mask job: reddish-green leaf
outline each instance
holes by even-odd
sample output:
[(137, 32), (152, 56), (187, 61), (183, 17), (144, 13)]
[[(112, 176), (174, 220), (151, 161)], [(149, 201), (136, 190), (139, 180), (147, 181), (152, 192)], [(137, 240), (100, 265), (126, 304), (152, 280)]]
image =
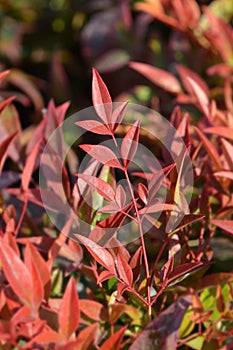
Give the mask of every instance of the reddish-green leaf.
[(152, 66), (147, 64), (135, 62), (129, 62), (129, 67), (135, 70), (144, 76), (156, 85), (162, 88), (171, 93), (176, 94), (177, 94), (183, 91), (182, 90), (180, 84), (178, 80), (175, 76), (170, 73), (166, 71)]
[(233, 220), (212, 220), (211, 223), (222, 229), (228, 233), (232, 235), (233, 235)]
[(127, 326), (124, 326), (118, 331), (109, 337), (100, 348), (100, 350), (118, 350), (120, 349), (122, 340), (125, 332), (127, 328)]
[(114, 273), (115, 269), (113, 256), (110, 254), (108, 250), (100, 246), (91, 240), (86, 237), (79, 234), (75, 234), (75, 236), (86, 248), (94, 258), (97, 262), (103, 266), (111, 272)]
[(92, 120), (83, 120), (85, 121), (81, 121), (74, 123), (78, 126), (83, 128), (96, 134), (105, 135), (111, 134), (109, 130), (105, 125), (98, 121)]
[(140, 350), (144, 349), (149, 350), (165, 350), (176, 349), (179, 331), (180, 326), (183, 318), (192, 300), (192, 296), (188, 295), (179, 299), (171, 304), (167, 309), (160, 314), (150, 323), (147, 326), (139, 335), (130, 347), (130, 350)]
[(114, 152), (109, 148), (105, 146), (99, 145), (86, 145), (88, 144), (84, 145), (78, 146), (86, 152), (92, 157), (100, 162), (105, 165), (107, 165), (111, 167), (118, 168), (122, 169), (123, 168), (118, 159), (118, 158)]
[(110, 202), (115, 201), (115, 193), (112, 187), (106, 182), (99, 178), (86, 174), (76, 174), (79, 178), (85, 181), (91, 188), (95, 190), (103, 197)]
[(96, 69), (93, 69), (92, 91), (92, 99), (95, 110), (99, 117), (106, 123), (111, 123), (112, 107), (112, 102), (111, 97), (108, 90), (106, 86)]
[(74, 280), (75, 279), (71, 278), (70, 279), (67, 286), (62, 300), (59, 312), (59, 323), (60, 329), (62, 333), (66, 338), (67, 339), (69, 339), (71, 335), (75, 332), (78, 327), (79, 323), (80, 315), (79, 302), (77, 293)]
[(127, 167), (128, 165), (133, 159), (135, 155), (137, 150), (139, 137), (140, 131), (140, 121), (136, 121), (130, 128), (126, 134), (122, 142), (121, 149), (121, 155), (125, 166)]

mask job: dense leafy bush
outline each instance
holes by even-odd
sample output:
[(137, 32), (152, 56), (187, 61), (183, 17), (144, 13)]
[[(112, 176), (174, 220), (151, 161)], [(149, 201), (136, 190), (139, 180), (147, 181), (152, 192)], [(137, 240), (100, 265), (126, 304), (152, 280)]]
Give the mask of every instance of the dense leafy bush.
[[(77, 12), (76, 19), (85, 50), (81, 50), (87, 68), (94, 64), (106, 76), (107, 86), (95, 68), (92, 75), (92, 99), (94, 110), (88, 109), (73, 121), (67, 102), (57, 107), (52, 100), (44, 110), (43, 94), (47, 96), (44, 83), (34, 71), (30, 72), (11, 50), (2, 44), (2, 67), (9, 68), (9, 60), (16, 68), (1, 73), (0, 132), (0, 263), (0, 349), (81, 349), (132, 349), (198, 349), (233, 349), (233, 275), (232, 271), (233, 199), (233, 111), (232, 90), (233, 56), (232, 5), (227, 1), (214, 1), (204, 7), (194, 0), (149, 0), (140, 2), (114, 4), (110, 2), (99, 12), (91, 11), (93, 5), (82, 8), (83, 17)], [(12, 18), (16, 28), (30, 18), (29, 25), (41, 17), (46, 6), (45, 2), (38, 2), (34, 8), (25, 0), (26, 9), (7, 0), (0, 5), (7, 8), (6, 23)], [(59, 72), (55, 87), (64, 82), (64, 94), (55, 94), (58, 100), (64, 98), (71, 87), (65, 73), (66, 65), (55, 55), (53, 77)], [(109, 33), (110, 24), (114, 23), (112, 40), (92, 46), (96, 39), (88, 36), (90, 29), (96, 28), (100, 17), (103, 21), (104, 34)], [(145, 163), (143, 170), (133, 166), (140, 145), (152, 153), (140, 151), (140, 155)], [(67, 27), (65, 18), (53, 18), (53, 27), (56, 33)], [(43, 59), (51, 48), (38, 41), (38, 51)], [(166, 147), (160, 137), (161, 129), (170, 131)], [(69, 1), (61, 1), (58, 9), (69, 8)], [(155, 111), (165, 114), (157, 124)], [(24, 49), (30, 38), (29, 33), (21, 47)], [(52, 15), (56, 2), (50, 2)], [(70, 120), (70, 129), (64, 128), (65, 123)], [(67, 155), (66, 144), (72, 144)], [(170, 129), (164, 129), (160, 126), (172, 125)], [(89, 98), (85, 90), (85, 100), (85, 104)], [(107, 85), (115, 97), (111, 97)], [(18, 89), (12, 93), (13, 85)]]

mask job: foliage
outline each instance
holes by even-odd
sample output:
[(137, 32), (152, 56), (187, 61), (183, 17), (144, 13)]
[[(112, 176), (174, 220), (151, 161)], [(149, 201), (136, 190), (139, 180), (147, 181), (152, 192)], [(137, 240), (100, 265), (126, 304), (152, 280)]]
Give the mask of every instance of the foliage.
[[(43, 154), (50, 136), (64, 121), (70, 104), (64, 103), (57, 107), (52, 100), (41, 114), (44, 103), (40, 90), (43, 82), (20, 70), (3, 71), (0, 75), (2, 100), (0, 104), (0, 241), (0, 348), (5, 350), (22, 349), (74, 349), (79, 350), (104, 349), (163, 349), (231, 349), (233, 341), (233, 317), (232, 308), (233, 292), (232, 253), (226, 254), (228, 247), (232, 245), (233, 225), (232, 209), (233, 153), (233, 113), (232, 90), (233, 55), (232, 9), (226, 1), (214, 1), (204, 7), (194, 0), (157, 0), (133, 1), (131, 9), (127, 1), (115, 6), (125, 15), (123, 25), (114, 29), (116, 46), (100, 48), (95, 58), (89, 56), (89, 65), (93, 64), (103, 72), (110, 72), (109, 84), (118, 100), (126, 100), (115, 105), (108, 88), (95, 68), (92, 77), (92, 99), (97, 118), (76, 121), (75, 130), (86, 130), (80, 146), (74, 145), (63, 163), (66, 135), (59, 134), (57, 142), (43, 161)], [(172, 160), (161, 141), (145, 132), (144, 125), (153, 129), (153, 119), (147, 118), (140, 123), (135, 112), (130, 121), (126, 112), (129, 104), (128, 100), (148, 106), (165, 114), (177, 131), (170, 139), (170, 149), (177, 149), (177, 136), (182, 139), (186, 150)], [(160, 165), (160, 170), (145, 156), (148, 172), (144, 174), (130, 167), (135, 158), (140, 143), (151, 149)], [(2, 3), (10, 11), (16, 9), (14, 21), (22, 21), (22, 16), (28, 13), (31, 20), (39, 16), (46, 2), (37, 2), (34, 11), (26, 0), (26, 11), (9, 1)], [(181, 180), (181, 173), (186, 167), (186, 157), (191, 157), (194, 180), (194, 189), (189, 202)], [(48, 214), (48, 210), (61, 216), (65, 213), (65, 203), (69, 203), (72, 212), (59, 231)], [(33, 116), (37, 116), (37, 124), (27, 124), (20, 112), (20, 103), (27, 109), (31, 100), (34, 104)], [(129, 234), (138, 237), (124, 246), (117, 234), (127, 222)], [(46, 189), (41, 188), (39, 169), (41, 160), (47, 168)], [(78, 218), (84, 220), (92, 230), (88, 236), (83, 234), (84, 227), (73, 228)], [(92, 18), (105, 15), (107, 10), (83, 21), (83, 27), (97, 24)], [(114, 82), (119, 71), (127, 76), (124, 81), (118, 80), (117, 86), (122, 85), (120, 89), (115, 90)], [(85, 169), (78, 167), (85, 153), (90, 157)], [(166, 203), (161, 203), (160, 196), (166, 188)], [(12, 98), (12, 86), (17, 86), (16, 99)], [(123, 85), (133, 76), (133, 86)], [(11, 59), (9, 47), (5, 51), (5, 58)], [(58, 172), (62, 173), (62, 182), (57, 181)], [(144, 23), (142, 34), (136, 27)], [(54, 28), (58, 30), (62, 24), (58, 21)], [(67, 1), (59, 2), (61, 10)], [(216, 14), (221, 4), (221, 17)], [(144, 57), (139, 55), (146, 46)], [(117, 182), (124, 178), (123, 184)]]

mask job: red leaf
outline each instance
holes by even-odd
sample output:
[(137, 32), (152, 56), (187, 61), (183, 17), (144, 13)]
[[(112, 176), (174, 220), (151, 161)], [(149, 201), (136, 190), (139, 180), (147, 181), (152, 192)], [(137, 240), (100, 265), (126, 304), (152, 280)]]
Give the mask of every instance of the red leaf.
[(100, 162), (105, 165), (111, 166), (111, 167), (123, 169), (123, 168), (118, 159), (116, 155), (110, 148), (100, 145), (89, 145), (88, 144), (84, 145), (78, 146), (86, 152), (92, 157)]
[(81, 331), (80, 332), (78, 335), (77, 340), (79, 343), (75, 348), (75, 350), (91, 350), (93, 345), (96, 341), (98, 335), (98, 331), (99, 327), (98, 323), (95, 323)]
[(50, 272), (47, 264), (33, 244), (29, 242), (26, 247), (25, 252), (25, 263), (28, 268), (33, 262), (35, 265), (37, 270), (43, 286), (45, 290), (45, 296), (49, 297), (50, 293)]
[(25, 165), (23, 170), (22, 177), (22, 189), (25, 191), (27, 191), (31, 180), (31, 177), (33, 173), (36, 160), (40, 148), (41, 140), (40, 138), (39, 140), (34, 146), (31, 152), (28, 157)]
[(132, 285), (133, 279), (133, 274), (132, 270), (130, 266), (124, 258), (119, 254), (118, 253), (117, 260), (117, 270), (122, 281), (126, 283), (128, 285)]
[(117, 127), (122, 121), (124, 117), (125, 113), (125, 110), (128, 104), (128, 101), (125, 102), (120, 104), (120, 106), (117, 106), (114, 110), (112, 114), (112, 123), (114, 124), (113, 129), (113, 131), (115, 131)]
[(94, 107), (98, 115), (104, 122), (108, 124), (111, 123), (112, 107), (112, 102), (111, 97), (107, 88), (105, 84), (99, 74), (94, 68), (93, 70), (92, 91), (92, 98)]
[(147, 204), (148, 192), (148, 190), (146, 186), (142, 183), (138, 183), (138, 192), (139, 198), (144, 202), (142, 203)]
[(32, 283), (31, 276), (27, 268), (17, 255), (13, 249), (9, 246), (1, 239), (0, 252), (0, 256), (4, 273), (11, 287), (16, 294), (23, 303), (29, 307), (33, 306), (33, 298), (32, 293), (33, 288)]
[(179, 82), (175, 76), (170, 73), (166, 71), (152, 66), (147, 64), (135, 62), (129, 62), (129, 67), (135, 70), (144, 76), (156, 85), (162, 88), (171, 93), (176, 94), (177, 94), (183, 91), (182, 90)]
[(209, 134), (209, 133), (217, 135), (233, 140), (233, 130), (231, 128), (222, 126), (218, 126), (216, 127), (211, 127), (204, 129), (204, 132)]
[(198, 128), (194, 127), (195, 130), (202, 142), (207, 152), (215, 165), (217, 169), (217, 170), (221, 170), (221, 164), (218, 153), (217, 152), (213, 145), (207, 138)]
[(116, 278), (116, 275), (108, 271), (105, 270), (101, 272), (97, 279), (97, 284), (99, 284), (114, 277)]
[(222, 138), (221, 137), (222, 146), (224, 155), (229, 167), (229, 169), (233, 170), (233, 156), (232, 158), (233, 152), (233, 146), (229, 142)]
[(71, 335), (75, 332), (78, 327), (79, 323), (80, 315), (79, 302), (77, 293), (74, 280), (72, 276), (69, 281), (64, 294), (61, 304), (58, 317), (59, 319), (59, 324), (61, 332), (63, 333), (67, 340), (68, 339), (69, 339)]
[(103, 124), (97, 121), (93, 120), (83, 120), (85, 121), (80, 121), (75, 123), (76, 125), (94, 133), (102, 135), (110, 135), (111, 133), (107, 127)]
[(32, 289), (30, 292), (31, 296), (32, 294), (33, 304), (35, 308), (36, 310), (40, 305), (44, 296), (44, 291), (42, 282), (37, 265), (35, 262), (33, 254), (34, 253), (36, 249), (33, 249), (31, 243), (30, 243), (26, 245), (25, 252), (24, 256), (25, 264), (31, 276), (32, 284)]
[(5, 100), (0, 102), (0, 113), (16, 98), (14, 97), (9, 97), (9, 98)]
[(16, 131), (10, 136), (5, 139), (0, 145), (0, 174), (1, 174), (3, 166), (7, 156), (7, 151), (10, 145), (14, 139), (15, 137), (18, 133), (18, 131)]
[(108, 312), (106, 308), (101, 304), (98, 302), (97, 301), (84, 299), (80, 299), (79, 301), (80, 311), (86, 316), (93, 320), (101, 322), (102, 321), (107, 321), (108, 319)]
[(123, 185), (119, 185), (116, 190), (115, 200), (117, 205), (118, 205), (119, 208), (123, 208), (125, 204), (126, 199), (126, 195), (123, 187), (121, 186)]
[(225, 178), (232, 180), (233, 180), (233, 171), (222, 171), (214, 173), (215, 176), (217, 176)]
[(229, 234), (233, 235), (233, 220), (212, 220), (211, 223), (222, 229), (228, 233), (231, 233)]
[(130, 347), (129, 350), (140, 350), (144, 349), (149, 350), (153, 350), (157, 349), (161, 350), (176, 349), (179, 331), (180, 326), (184, 316), (192, 300), (192, 295), (187, 296), (183, 297), (172, 303), (166, 310), (161, 313), (150, 323), (147, 326), (144, 330), (140, 332), (137, 338)]
[(171, 257), (171, 258), (167, 260), (167, 261), (163, 266), (160, 271), (160, 278), (161, 282), (165, 282), (167, 279), (167, 278), (171, 273), (173, 269), (174, 263), (174, 256)]
[(107, 200), (111, 202), (114, 201), (115, 201), (115, 193), (112, 187), (106, 182), (101, 179), (95, 177), (87, 174), (76, 174), (79, 178), (85, 181), (91, 188), (95, 190), (102, 196)]
[(194, 272), (201, 267), (206, 266), (201, 262), (190, 262), (192, 263), (188, 263), (182, 264), (174, 268), (174, 270), (169, 274), (168, 279), (168, 284), (169, 286), (174, 284), (177, 282), (178, 284), (178, 280), (182, 277), (185, 277), (185, 275), (190, 273)]
[(125, 332), (127, 328), (127, 326), (125, 326), (108, 338), (100, 348), (100, 350), (118, 350), (120, 349), (122, 340)]
[(201, 109), (207, 118), (208, 118), (210, 113), (209, 110), (209, 101), (208, 97), (206, 93), (199, 84), (190, 77), (187, 77), (187, 80), (193, 92), (193, 94), (196, 98)]
[(0, 84), (10, 72), (10, 70), (7, 70), (0, 73)]
[(142, 262), (142, 256), (143, 254), (142, 247), (139, 247), (132, 257), (129, 264), (132, 270), (133, 274), (133, 279), (135, 283), (138, 279), (139, 279), (141, 270)]
[(112, 256), (107, 249), (104, 248), (100, 246), (91, 240), (81, 235), (77, 234), (75, 234), (75, 238), (76, 236), (80, 242), (85, 245), (86, 248), (98, 263), (100, 264), (110, 271), (110, 272), (115, 273), (115, 269), (114, 260)]
[(137, 150), (139, 137), (140, 131), (140, 121), (136, 121), (130, 128), (126, 134), (122, 142), (121, 149), (121, 155), (123, 159), (123, 162), (126, 168), (128, 165), (133, 159)]
[(196, 73), (187, 67), (184, 66), (180, 64), (178, 64), (177, 67), (178, 72), (182, 80), (182, 82), (187, 91), (192, 94), (193, 92), (192, 86), (190, 86), (190, 81), (186, 78), (191, 78), (196, 84), (200, 86), (200, 87), (205, 93), (207, 96), (209, 93), (209, 91), (208, 86), (202, 78)]

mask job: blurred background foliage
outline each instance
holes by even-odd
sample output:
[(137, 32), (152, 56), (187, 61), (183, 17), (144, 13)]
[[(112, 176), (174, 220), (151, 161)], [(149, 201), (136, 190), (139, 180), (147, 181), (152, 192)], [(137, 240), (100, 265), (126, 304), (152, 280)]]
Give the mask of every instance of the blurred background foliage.
[[(198, 47), (190, 42), (186, 36), (156, 20), (146, 12), (138, 11), (137, 6), (144, 1), (112, 0), (19, 0), (0, 0), (0, 70), (13, 68), (8, 80), (8, 84), (16, 94), (18, 107), (24, 110), (25, 118), (23, 124), (27, 125), (39, 119), (39, 114), (44, 102), (46, 106), (51, 96), (58, 104), (70, 99), (72, 113), (91, 104), (90, 88), (91, 76), (91, 69), (93, 65), (101, 73), (112, 94), (114, 99), (122, 99), (122, 94), (129, 94), (132, 101), (146, 103), (152, 99), (155, 108), (160, 104), (161, 112), (168, 115), (174, 106), (167, 106), (167, 93), (161, 90), (154, 92), (153, 85), (144, 78), (130, 69), (126, 64), (130, 61), (139, 61), (151, 64), (174, 73), (174, 65), (178, 62), (186, 65), (202, 76), (205, 71), (206, 67), (210, 66), (210, 60), (218, 64), (218, 57), (204, 47)], [(196, 2), (201, 6), (208, 6), (212, 11), (230, 24), (232, 20), (233, 6), (232, 1), (224, 0), (206, 1), (202, 0)], [(4, 97), (11, 92), (4, 91)]]

